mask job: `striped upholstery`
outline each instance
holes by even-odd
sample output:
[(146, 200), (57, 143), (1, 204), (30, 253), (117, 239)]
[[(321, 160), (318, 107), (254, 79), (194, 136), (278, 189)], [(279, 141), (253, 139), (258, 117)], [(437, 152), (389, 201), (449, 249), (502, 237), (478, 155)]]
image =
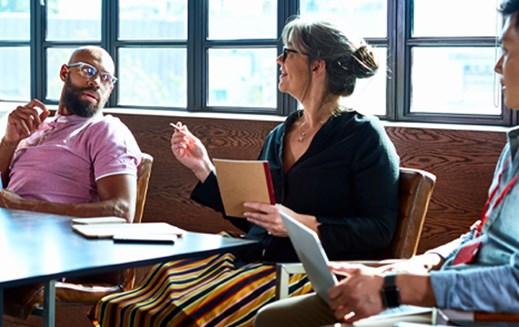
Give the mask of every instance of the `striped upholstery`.
[[(258, 263), (252, 263), (236, 268), (234, 255), (227, 253), (200, 259), (185, 259), (154, 266), (149, 272), (141, 286), (133, 290), (107, 296), (96, 305), (94, 325), (106, 327), (111, 326), (251, 326), (255, 315), (259, 308), (275, 300), (275, 266)], [(291, 276), (290, 283), (290, 295), (306, 294), (312, 290), (310, 284), (303, 274)]]

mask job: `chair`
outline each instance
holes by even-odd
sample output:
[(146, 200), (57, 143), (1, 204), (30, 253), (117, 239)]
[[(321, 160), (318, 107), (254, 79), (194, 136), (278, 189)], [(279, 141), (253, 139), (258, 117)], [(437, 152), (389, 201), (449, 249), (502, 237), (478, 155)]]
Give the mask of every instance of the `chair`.
[[(384, 258), (408, 258), (412, 256), (416, 253), (429, 203), (436, 180), (434, 175), (424, 170), (400, 167), (399, 192), (400, 201), (399, 216), (399, 222), (393, 240), (388, 249), (384, 254)], [(288, 287), (289, 275), (297, 273), (305, 273), (301, 263), (278, 263), (276, 269), (276, 297), (280, 299), (288, 297)]]
[(478, 325), (483, 324), (486, 326), (494, 325), (505, 326), (518, 326), (519, 320), (519, 313), (501, 313), (497, 312), (465, 311), (449, 309), (437, 309), (436, 320), (432, 323), (440, 325), (467, 325), (471, 324)]
[[(63, 302), (89, 304), (94, 304), (100, 299), (106, 295), (133, 288), (135, 281), (135, 269), (125, 269), (125, 270), (113, 273), (109, 273), (98, 276), (94, 280), (87, 277), (68, 282), (56, 282), (55, 286), (56, 290), (56, 300)], [(153, 162), (153, 158), (150, 154), (143, 153), (141, 162), (138, 167), (137, 178), (137, 192), (136, 207), (134, 219), (134, 223), (140, 223), (142, 219)], [(40, 308), (43, 301), (43, 297), (38, 302)], [(104, 278), (107, 280), (100, 280)]]

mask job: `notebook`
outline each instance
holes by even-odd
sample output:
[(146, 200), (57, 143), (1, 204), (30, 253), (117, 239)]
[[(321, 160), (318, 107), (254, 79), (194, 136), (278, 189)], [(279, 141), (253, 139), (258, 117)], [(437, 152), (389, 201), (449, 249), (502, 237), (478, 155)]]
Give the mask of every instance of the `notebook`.
[(312, 230), (292, 217), (281, 209), (280, 213), (283, 223), (287, 230), (290, 239), (314, 289), (321, 298), (328, 303), (328, 289), (337, 283), (335, 275), (331, 273), (328, 267), (328, 259), (326, 254), (316, 233)]
[(224, 207), (226, 216), (238, 217), (242, 217), (245, 210), (243, 206), (243, 202), (259, 202), (275, 204), (275, 199), (273, 186), (268, 162), (259, 160), (237, 160), (215, 159), (213, 161), (215, 166), (218, 185)]
[(129, 237), (136, 237), (136, 235), (143, 235), (143, 239), (147, 238), (151, 240), (152, 236), (145, 236), (148, 235), (157, 235), (157, 239), (165, 235), (170, 235), (181, 236), (185, 231), (175, 226), (162, 222), (158, 222), (154, 223), (139, 223), (133, 224), (129, 223), (117, 224), (110, 223), (106, 224), (96, 224), (86, 225), (76, 224), (71, 226), (74, 231), (87, 238), (111, 238), (116, 234), (118, 238), (122, 238), (126, 235)]
[(75, 218), (71, 220), (72, 224), (82, 224), (86, 225), (97, 224), (121, 223), (126, 223), (127, 221), (126, 219), (118, 217), (114, 217), (108, 216), (106, 217), (102, 217), (80, 218)]

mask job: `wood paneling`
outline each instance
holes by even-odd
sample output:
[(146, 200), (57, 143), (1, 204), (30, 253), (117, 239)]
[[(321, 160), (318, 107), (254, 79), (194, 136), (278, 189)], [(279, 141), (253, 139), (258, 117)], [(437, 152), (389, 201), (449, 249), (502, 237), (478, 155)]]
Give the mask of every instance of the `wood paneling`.
[[(402, 166), (426, 169), (438, 177), (419, 249), (422, 251), (448, 241), (465, 231), (479, 216), (486, 197), (486, 192), (490, 183), (494, 167), (505, 140), (505, 134), (501, 132), (492, 132), (394, 127), (386, 127), (387, 132), (394, 143), (400, 156)], [(144, 216), (145, 221), (167, 221), (186, 229), (207, 232), (215, 232), (233, 228), (218, 213), (198, 205), (189, 200), (189, 194), (196, 182), (195, 177), (172, 157), (169, 147), (169, 140), (172, 130), (167, 124), (171, 121), (182, 120), (207, 146), (209, 153), (212, 157), (243, 159), (255, 159), (259, 151), (264, 137), (277, 123), (264, 121), (148, 116), (118, 115), (133, 131), (143, 151), (152, 154), (155, 158), (148, 198)]]
[(433, 173), (437, 176), (437, 183), (432, 197), (419, 248), (421, 252), (455, 238), (465, 231), (479, 217), (486, 198), (486, 193), (491, 181), (495, 165), (505, 141), (505, 134), (497, 132), (483, 132), (431, 129), (401, 128), (388, 127), (386, 130), (393, 141), (401, 158), (401, 165), (404, 166), (424, 169)]

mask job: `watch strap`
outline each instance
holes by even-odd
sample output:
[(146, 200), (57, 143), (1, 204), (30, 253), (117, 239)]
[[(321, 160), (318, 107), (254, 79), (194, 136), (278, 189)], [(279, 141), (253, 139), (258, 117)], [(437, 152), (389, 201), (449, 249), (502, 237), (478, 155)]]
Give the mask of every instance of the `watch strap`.
[(384, 307), (389, 308), (394, 308), (400, 306), (400, 291), (396, 284), (396, 274), (392, 273), (384, 275), (384, 282), (383, 287), (381, 293), (382, 300)]

